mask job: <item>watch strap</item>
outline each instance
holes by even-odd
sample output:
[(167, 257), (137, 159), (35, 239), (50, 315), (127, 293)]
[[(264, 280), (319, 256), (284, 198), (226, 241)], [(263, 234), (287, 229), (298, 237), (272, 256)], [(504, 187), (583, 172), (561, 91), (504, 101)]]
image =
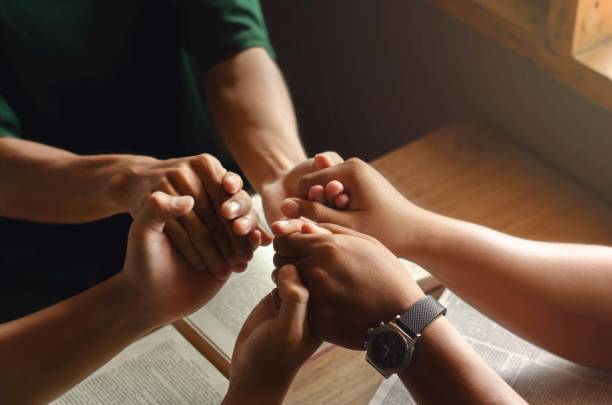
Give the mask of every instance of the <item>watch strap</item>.
[(416, 302), (405, 312), (397, 317), (395, 321), (398, 326), (412, 337), (416, 337), (421, 334), (422, 330), (440, 315), (445, 315), (447, 310), (444, 306), (440, 304), (437, 300), (430, 295), (427, 295)]

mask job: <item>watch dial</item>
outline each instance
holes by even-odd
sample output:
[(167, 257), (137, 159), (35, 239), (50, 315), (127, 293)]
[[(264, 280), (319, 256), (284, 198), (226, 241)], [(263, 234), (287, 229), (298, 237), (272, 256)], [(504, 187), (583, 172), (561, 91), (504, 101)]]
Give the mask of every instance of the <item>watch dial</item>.
[(392, 369), (401, 365), (406, 355), (407, 349), (405, 340), (395, 331), (388, 330), (375, 334), (372, 338), (371, 344), (368, 348), (368, 356), (375, 364), (383, 368)]

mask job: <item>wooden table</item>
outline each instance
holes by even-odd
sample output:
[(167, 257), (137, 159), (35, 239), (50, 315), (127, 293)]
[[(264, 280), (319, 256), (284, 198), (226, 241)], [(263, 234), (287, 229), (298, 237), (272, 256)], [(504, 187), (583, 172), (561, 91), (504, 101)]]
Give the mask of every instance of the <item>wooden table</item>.
[[(506, 138), (482, 125), (472, 122), (462, 122), (445, 127), (377, 159), (372, 164), (390, 180), (407, 198), (428, 209), (446, 215), (482, 224), (515, 235), (532, 239), (593, 243), (612, 245), (612, 205), (567, 178)], [(325, 352), (308, 362), (296, 377), (286, 401), (287, 404), (367, 404), (383, 378), (364, 361), (364, 353), (332, 346)]]

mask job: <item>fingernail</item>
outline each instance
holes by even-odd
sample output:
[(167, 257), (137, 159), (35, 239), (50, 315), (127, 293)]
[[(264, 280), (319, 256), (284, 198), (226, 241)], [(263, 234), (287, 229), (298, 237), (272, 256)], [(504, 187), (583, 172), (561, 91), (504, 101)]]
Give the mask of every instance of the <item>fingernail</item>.
[(250, 220), (248, 218), (244, 218), (238, 221), (243, 229), (247, 229), (248, 228), (250, 224)]
[(182, 196), (178, 197), (175, 197), (172, 199), (172, 203), (174, 207), (183, 209), (189, 207), (192, 203), (192, 197), (188, 196)]
[(234, 217), (234, 216), (238, 215), (240, 209), (240, 205), (238, 202), (234, 201), (230, 201), (227, 205), (227, 210), (230, 216)]
[(277, 220), (279, 221), (274, 222), (278, 225), (284, 228), (285, 227), (291, 222), (288, 220)]
[(298, 203), (298, 202), (289, 199), (284, 201), (282, 206), (283, 210), (283, 214), (291, 218), (298, 218), (299, 216), (300, 207)]

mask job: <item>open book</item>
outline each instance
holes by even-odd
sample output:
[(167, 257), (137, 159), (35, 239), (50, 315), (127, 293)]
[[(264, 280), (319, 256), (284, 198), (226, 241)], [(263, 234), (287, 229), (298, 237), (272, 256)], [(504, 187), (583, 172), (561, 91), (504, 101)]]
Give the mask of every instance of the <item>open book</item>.
[[(119, 404), (130, 403), (217, 404), (227, 391), (230, 360), (237, 337), (244, 322), (256, 304), (275, 287), (271, 279), (274, 251), (272, 246), (258, 248), (245, 273), (233, 274), (225, 285), (209, 303), (194, 313), (170, 326), (165, 327), (132, 344), (107, 364), (58, 400), (56, 404), (60, 405), (87, 403), (96, 404)], [(408, 261), (402, 261), (413, 276), (427, 291), (439, 285), (425, 270)], [(253, 196), (253, 204), (262, 219), (261, 197)], [(315, 355), (323, 353), (321, 348)]]
[[(448, 308), (447, 316), (449, 320), (459, 332), (484, 360), (514, 389), (530, 404), (612, 404), (612, 375), (572, 363), (535, 346), (506, 330), (474, 309), (447, 290), (441, 295), (440, 302)], [(369, 405), (409, 405), (415, 403), (396, 375), (382, 382)]]

